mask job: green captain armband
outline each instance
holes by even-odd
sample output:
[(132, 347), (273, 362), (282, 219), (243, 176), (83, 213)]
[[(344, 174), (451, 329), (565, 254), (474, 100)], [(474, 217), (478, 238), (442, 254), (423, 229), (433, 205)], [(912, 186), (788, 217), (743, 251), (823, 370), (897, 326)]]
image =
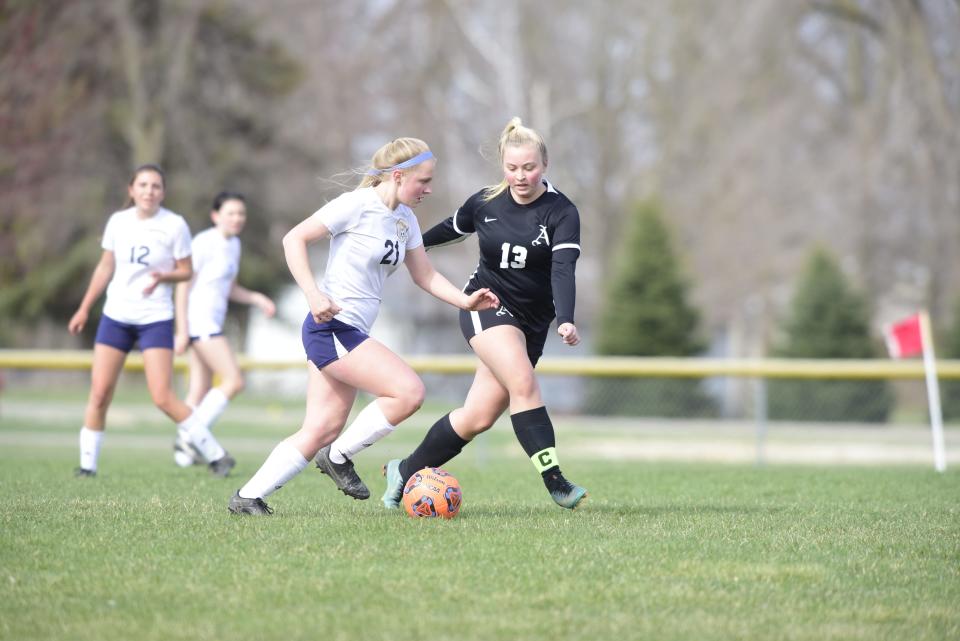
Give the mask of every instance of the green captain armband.
[(548, 469), (559, 465), (558, 458), (555, 447), (551, 447), (541, 450), (530, 457), (538, 472), (542, 473)]

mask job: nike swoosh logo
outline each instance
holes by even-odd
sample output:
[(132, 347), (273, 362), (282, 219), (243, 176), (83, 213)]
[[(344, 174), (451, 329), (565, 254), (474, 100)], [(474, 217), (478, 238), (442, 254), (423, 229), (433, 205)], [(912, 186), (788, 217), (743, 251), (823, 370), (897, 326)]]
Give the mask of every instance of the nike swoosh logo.
[(495, 221), (498, 219), (496, 218), (489, 218), (485, 217), (483, 221), (484, 223)]

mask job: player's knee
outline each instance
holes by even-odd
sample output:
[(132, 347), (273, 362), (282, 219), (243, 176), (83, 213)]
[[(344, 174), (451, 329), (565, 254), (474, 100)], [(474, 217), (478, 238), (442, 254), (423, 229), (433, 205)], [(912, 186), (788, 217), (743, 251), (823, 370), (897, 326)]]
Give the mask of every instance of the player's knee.
[(413, 377), (401, 383), (395, 391), (395, 397), (398, 407), (398, 411), (405, 415), (404, 419), (417, 411), (422, 405), (425, 399), (426, 390), (422, 380), (418, 377)]
[(223, 392), (229, 399), (241, 393), (245, 389), (246, 383), (244, 376), (240, 373), (225, 378), (221, 386)]
[(511, 398), (515, 398), (532, 399), (540, 396), (540, 392), (538, 382), (534, 375), (519, 377), (510, 382), (509, 390)]
[(112, 400), (113, 394), (113, 388), (97, 389), (95, 388), (90, 391), (89, 402), (90, 406), (99, 411), (107, 410)]
[(151, 397), (156, 407), (165, 413), (169, 415), (174, 409), (177, 399), (171, 390), (151, 390)]

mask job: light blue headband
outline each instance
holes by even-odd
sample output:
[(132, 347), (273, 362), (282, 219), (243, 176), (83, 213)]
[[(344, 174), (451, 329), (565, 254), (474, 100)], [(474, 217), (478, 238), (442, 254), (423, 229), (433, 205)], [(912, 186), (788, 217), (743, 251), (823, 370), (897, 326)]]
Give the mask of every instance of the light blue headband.
[(412, 167), (435, 157), (429, 149), (407, 160), (388, 168), (382, 169), (372, 168), (365, 173), (370, 176), (376, 176), (385, 173), (391, 172), (395, 170), (400, 170)]

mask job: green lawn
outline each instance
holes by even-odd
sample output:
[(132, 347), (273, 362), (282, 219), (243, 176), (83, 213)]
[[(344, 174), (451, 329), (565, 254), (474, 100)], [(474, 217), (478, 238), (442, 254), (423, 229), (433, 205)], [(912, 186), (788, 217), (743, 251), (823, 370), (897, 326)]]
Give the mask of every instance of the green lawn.
[(381, 508), (379, 464), (416, 444), (429, 419), (399, 431), (358, 458), (358, 468), (375, 495), (366, 503), (348, 500), (312, 466), (268, 501), (277, 511), (270, 518), (239, 518), (225, 511), (229, 496), (255, 471), (273, 444), (300, 422), (296, 408), (279, 408), (282, 420), (253, 429), (246, 423), (226, 421), (217, 431), (240, 462), (230, 480), (215, 479), (199, 468), (180, 470), (171, 463), (172, 427), (150, 414), (140, 429), (125, 427), (121, 410), (105, 443), (97, 479), (74, 479), (76, 422), (47, 417), (30, 423), (0, 420), (0, 483), (6, 503), (0, 518), (0, 640), (335, 639), (514, 639), (518, 640), (723, 639), (959, 639), (960, 627), (960, 473), (939, 475), (924, 467), (839, 468), (614, 462), (567, 453), (564, 467), (572, 479), (591, 489), (586, 507), (570, 513), (554, 506), (508, 430), (497, 429), (447, 467), (461, 480), (465, 498), (460, 516), (452, 521), (416, 521)]

